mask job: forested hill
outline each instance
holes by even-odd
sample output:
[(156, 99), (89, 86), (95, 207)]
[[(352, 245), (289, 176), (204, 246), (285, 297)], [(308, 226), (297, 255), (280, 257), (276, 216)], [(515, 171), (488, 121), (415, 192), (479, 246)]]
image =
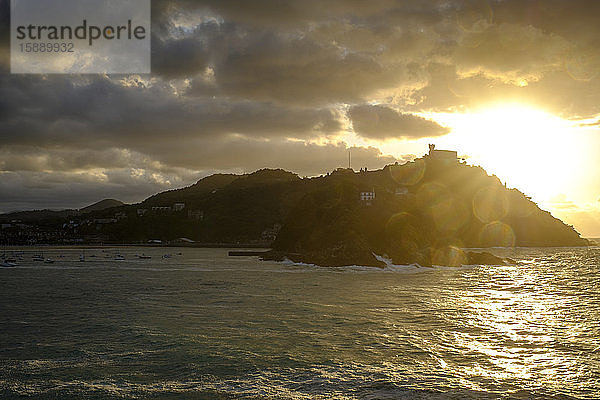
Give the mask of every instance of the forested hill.
[[(278, 238), (272, 245), (278, 250), (303, 252), (326, 249), (344, 243), (362, 244), (379, 252), (406, 254), (412, 248), (435, 247), (451, 244), (457, 247), (523, 246), (570, 246), (588, 244), (574, 229), (542, 210), (519, 190), (506, 188), (496, 177), (488, 175), (482, 168), (459, 163), (440, 164), (425, 157), (402, 165), (390, 165), (380, 170), (355, 172), (349, 169), (340, 169), (322, 176), (302, 179), (295, 174), (279, 169), (266, 169), (243, 175), (218, 174), (207, 177), (186, 188), (160, 193), (129, 209), (130, 218), (119, 224), (124, 241), (154, 238), (169, 240), (184, 236), (200, 242), (247, 242), (271, 236)], [(153, 207), (169, 207), (176, 203), (186, 204), (184, 211), (165, 214), (152, 211)], [(374, 192), (374, 200), (361, 200), (361, 192)], [(149, 210), (144, 216), (133, 215), (134, 208)]]
[(145, 242), (151, 239), (171, 241), (182, 237), (202, 243), (240, 243), (271, 244), (276, 251), (306, 255), (306, 260), (332, 265), (354, 263), (366, 265), (376, 264), (371, 253), (387, 255), (396, 262), (430, 264), (438, 260), (448, 264), (461, 255), (456, 249), (467, 247), (517, 246), (580, 246), (589, 244), (575, 230), (541, 209), (519, 190), (506, 188), (495, 176), (490, 176), (481, 168), (456, 161), (433, 160), (426, 156), (402, 165), (389, 165), (380, 170), (358, 172), (348, 169), (339, 169), (320, 177), (304, 178), (280, 169), (265, 169), (244, 175), (218, 174), (207, 177), (186, 188), (159, 193), (136, 205), (124, 205), (77, 215), (69, 214), (67, 223), (61, 222), (62, 229), (72, 229), (60, 234), (60, 238), (95, 238), (104, 242), (125, 243)]
[[(361, 265), (378, 265), (371, 253), (386, 254), (397, 263), (444, 264), (463, 264), (467, 262), (461, 248), (469, 247), (518, 246), (584, 246), (590, 244), (571, 227), (542, 210), (525, 195), (516, 189), (508, 189), (494, 176), (490, 176), (481, 168), (457, 162), (438, 162), (425, 157), (402, 165), (390, 165), (379, 171), (354, 172), (350, 170), (341, 170), (320, 179), (289, 213), (273, 247), (279, 251), (303, 254), (303, 260), (320, 264), (344, 265), (354, 260)], [(367, 200), (360, 200), (361, 192)]]

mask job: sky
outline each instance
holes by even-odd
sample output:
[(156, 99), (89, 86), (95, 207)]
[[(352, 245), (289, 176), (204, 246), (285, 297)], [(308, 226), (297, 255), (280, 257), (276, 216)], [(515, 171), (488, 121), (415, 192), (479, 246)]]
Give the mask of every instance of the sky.
[(28, 209), (79, 208), (107, 197), (135, 203), (156, 192), (185, 186), (216, 172), (250, 172), (262, 168), (283, 168), (305, 176), (319, 175), (347, 165), (348, 149), (352, 152), (353, 167), (374, 169), (423, 156), (429, 143), (456, 151), (471, 164), (480, 166), (522, 192), (588, 237), (600, 237), (600, 33), (600, 1), (554, 0), (401, 0), (354, 0), (152, 1), (152, 73), (143, 75), (10, 75), (9, 0), (0, 0), (0, 212)]

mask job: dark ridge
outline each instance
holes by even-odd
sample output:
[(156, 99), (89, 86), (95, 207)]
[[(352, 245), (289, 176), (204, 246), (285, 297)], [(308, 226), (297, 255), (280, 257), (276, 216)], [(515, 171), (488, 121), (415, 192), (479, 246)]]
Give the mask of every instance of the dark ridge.
[(84, 213), (103, 210), (111, 208), (126, 205), (121, 201), (113, 199), (105, 199), (80, 209), (79, 211)]
[[(389, 165), (381, 170), (356, 172), (350, 169), (341, 168), (322, 176), (302, 179), (296, 174), (280, 169), (263, 169), (250, 174), (217, 174), (203, 178), (189, 187), (159, 193), (136, 205), (119, 205), (78, 215), (74, 210), (29, 212), (30, 221), (51, 215), (56, 221), (55, 230), (47, 235), (47, 241), (74, 240), (79, 242), (130, 243), (145, 243), (149, 240), (159, 240), (163, 243), (242, 245), (273, 247), (273, 252), (265, 258), (280, 259), (284, 258), (327, 266), (358, 265), (384, 266), (373, 254), (387, 257), (397, 264), (448, 265), (488, 262), (502, 262), (489, 255), (464, 251), (463, 248), (505, 246), (586, 246), (591, 243), (579, 235), (574, 229), (540, 208), (519, 190), (506, 188), (497, 177), (488, 175), (481, 167), (467, 165), (457, 159), (455, 152), (438, 152), (434, 148), (428, 156), (400, 165)], [(117, 204), (106, 200), (97, 204), (108, 205)], [(20, 218), (15, 214), (10, 214), (10, 218)]]

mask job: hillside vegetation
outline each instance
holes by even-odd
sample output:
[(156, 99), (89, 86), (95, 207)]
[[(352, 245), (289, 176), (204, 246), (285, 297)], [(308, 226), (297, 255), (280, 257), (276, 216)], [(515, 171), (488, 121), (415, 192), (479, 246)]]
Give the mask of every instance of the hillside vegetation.
[[(273, 246), (272, 259), (286, 257), (322, 265), (383, 265), (374, 255), (388, 256), (395, 263), (407, 263), (457, 265), (473, 262), (476, 256), (461, 249), (472, 247), (514, 246), (584, 246), (590, 244), (571, 227), (541, 209), (524, 194), (516, 189), (508, 189), (494, 176), (489, 176), (482, 168), (458, 162), (438, 162), (426, 157), (401, 165), (389, 165), (380, 170), (355, 172), (349, 169), (340, 169), (319, 177), (301, 179), (298, 175), (279, 169), (265, 169), (244, 175), (218, 174), (207, 177), (188, 187), (156, 194), (139, 204), (125, 206), (110, 199), (78, 212), (53, 213), (52, 217), (62, 224), (69, 217), (70, 233), (61, 232), (61, 237), (101, 237), (104, 242), (123, 243), (145, 242), (151, 239), (165, 242), (184, 237), (202, 243), (242, 244), (259, 243)], [(178, 202), (183, 209), (174, 208)], [(29, 217), (41, 216), (34, 213)]]

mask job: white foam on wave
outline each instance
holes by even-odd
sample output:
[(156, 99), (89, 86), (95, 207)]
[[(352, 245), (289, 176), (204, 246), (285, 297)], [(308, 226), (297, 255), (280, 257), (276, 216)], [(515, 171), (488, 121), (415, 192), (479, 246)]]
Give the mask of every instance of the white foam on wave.
[(423, 267), (418, 264), (412, 264), (406, 265), (398, 264), (394, 264), (391, 259), (373, 253), (374, 257), (385, 264), (384, 268), (370, 266), (356, 265), (351, 265), (339, 267), (325, 267), (310, 263), (296, 262), (286, 258), (278, 264), (290, 267), (302, 267), (308, 269), (314, 269), (330, 271), (353, 272), (384, 272), (388, 273), (392, 272), (399, 273), (404, 273), (421, 272), (431, 270), (429, 267)]
[(292, 266), (297, 266), (313, 268), (321, 268), (321, 267), (315, 264), (305, 263), (299, 262), (295, 262), (287, 258), (284, 258), (283, 261), (280, 262), (281, 265)]
[(383, 262), (386, 266), (383, 270), (388, 270), (394, 272), (410, 272), (419, 271), (430, 270), (430, 268), (423, 267), (416, 263), (406, 265), (402, 264), (394, 264), (392, 260), (389, 258), (382, 256), (373, 253), (373, 256), (379, 261)]

